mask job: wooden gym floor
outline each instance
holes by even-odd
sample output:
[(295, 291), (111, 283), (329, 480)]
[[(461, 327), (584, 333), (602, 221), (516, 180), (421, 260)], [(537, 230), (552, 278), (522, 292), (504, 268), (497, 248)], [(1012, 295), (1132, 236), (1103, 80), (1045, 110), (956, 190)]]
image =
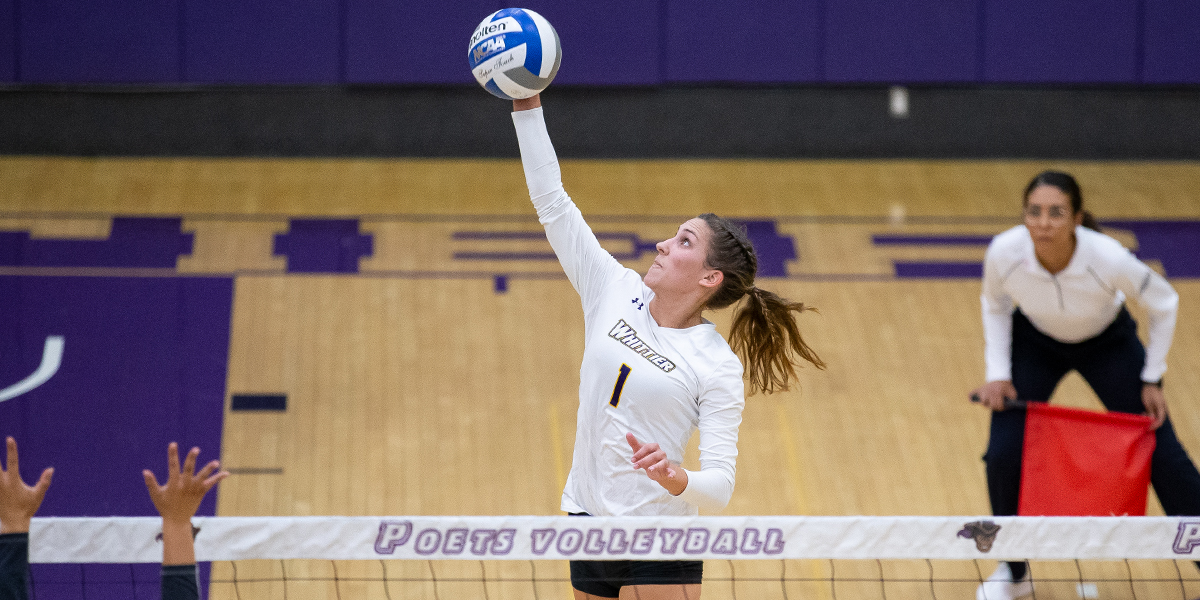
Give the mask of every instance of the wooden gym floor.
[[(517, 160), (382, 160), (120, 159), (1, 157), (0, 162), (0, 229), (28, 229), (42, 236), (104, 238), (111, 215), (184, 216), (184, 229), (196, 232), (195, 253), (179, 261), (180, 272), (237, 273), (227, 393), (287, 393), (286, 413), (226, 412), (221, 457), (226, 467), (262, 472), (235, 474), (219, 486), (219, 515), (556, 514), (573, 444), (582, 322), (579, 300), (554, 263), (513, 261), (463, 265), (447, 234), (466, 229), (537, 231)], [(775, 219), (781, 234), (793, 236), (799, 258), (788, 264), (789, 278), (762, 279), (759, 285), (820, 308), (801, 322), (807, 339), (829, 365), (828, 371), (802, 370), (799, 390), (748, 400), (740, 435), (737, 487), (726, 514), (876, 515), (988, 515), (982, 456), (989, 416), (966, 400), (983, 375), (978, 279), (896, 279), (892, 259), (981, 260), (984, 247), (888, 249), (871, 245), (870, 235), (891, 233), (994, 234), (1017, 222), (1022, 188), (1031, 176), (1045, 168), (1067, 169), (1081, 180), (1089, 207), (1102, 220), (1200, 219), (1200, 163), (1147, 163), (991, 161), (573, 161), (563, 163), (564, 185), (597, 230), (634, 232), (642, 241), (669, 237), (679, 222), (706, 210), (741, 218)], [(286, 232), (288, 217), (361, 217), (362, 231), (375, 235), (375, 251), (357, 275), (289, 275), (271, 251), (271, 234)], [(1171, 414), (1184, 445), (1200, 458), (1200, 280), (1175, 279), (1182, 303), (1167, 379)], [(1067, 405), (1100, 407), (1082, 381), (1072, 374), (1055, 398)], [(514, 274), (501, 294), (489, 272)], [(652, 257), (647, 252), (626, 264), (643, 272)], [(730, 313), (709, 315), (725, 331)], [(1137, 238), (1116, 232), (1129, 245)]]

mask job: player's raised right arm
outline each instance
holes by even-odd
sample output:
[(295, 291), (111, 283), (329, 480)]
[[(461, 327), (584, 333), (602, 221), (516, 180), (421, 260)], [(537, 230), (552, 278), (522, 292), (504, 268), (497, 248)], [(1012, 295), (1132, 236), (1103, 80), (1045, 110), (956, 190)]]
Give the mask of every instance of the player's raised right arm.
[(547, 237), (569, 280), (583, 299), (586, 308), (598, 295), (602, 283), (615, 276), (623, 268), (601, 245), (564, 189), (558, 160), (546, 128), (539, 95), (527, 99), (514, 101), (513, 119), (519, 142), (523, 167), (531, 200), (546, 231)]

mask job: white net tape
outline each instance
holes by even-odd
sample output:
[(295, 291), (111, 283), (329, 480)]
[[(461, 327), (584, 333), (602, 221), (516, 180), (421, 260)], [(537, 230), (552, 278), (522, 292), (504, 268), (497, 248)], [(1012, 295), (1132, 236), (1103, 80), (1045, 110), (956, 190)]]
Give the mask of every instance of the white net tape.
[[(810, 517), (781, 516), (699, 517), (408, 516), (404, 517), (195, 517), (197, 559), (203, 562), (266, 559), (371, 560), (390, 559), (449, 560), (623, 560), (938, 559), (1049, 560), (1200, 559), (1200, 518), (1120, 517)], [(31, 529), (30, 560), (34, 563), (132, 563), (161, 561), (160, 519), (149, 517), (35, 518)]]

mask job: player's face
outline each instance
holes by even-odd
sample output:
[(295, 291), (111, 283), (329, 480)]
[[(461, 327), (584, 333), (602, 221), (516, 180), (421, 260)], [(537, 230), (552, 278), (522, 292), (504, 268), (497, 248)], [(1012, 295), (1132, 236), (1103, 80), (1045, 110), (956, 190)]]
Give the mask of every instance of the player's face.
[(1057, 187), (1049, 185), (1040, 185), (1029, 194), (1024, 211), (1024, 222), (1037, 246), (1049, 245), (1054, 246), (1071, 244), (1074, 227), (1082, 221), (1082, 211), (1076, 214), (1072, 209), (1070, 197)]
[(688, 292), (693, 290), (708, 276), (715, 271), (706, 266), (707, 253), (712, 232), (706, 222), (699, 218), (693, 218), (680, 226), (675, 236), (656, 244), (658, 254), (644, 277), (644, 282), (659, 295), (668, 290)]

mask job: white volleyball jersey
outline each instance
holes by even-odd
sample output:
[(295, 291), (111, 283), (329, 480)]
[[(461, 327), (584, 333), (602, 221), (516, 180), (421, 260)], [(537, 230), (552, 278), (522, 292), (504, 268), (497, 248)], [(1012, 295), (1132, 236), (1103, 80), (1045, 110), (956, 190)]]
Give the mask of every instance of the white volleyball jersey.
[(986, 253), (981, 297), (986, 351), (987, 381), (1011, 380), (1011, 314), (1017, 306), (1038, 330), (1063, 343), (1076, 343), (1098, 336), (1114, 321), (1127, 297), (1146, 307), (1149, 318), (1145, 365), (1140, 377), (1147, 382), (1159, 381), (1166, 370), (1166, 358), (1175, 328), (1178, 296), (1168, 282), (1109, 236), (1081, 226), (1075, 227), (1076, 249), (1067, 267), (1057, 274), (1050, 274), (1038, 261), (1030, 233), (1023, 224), (995, 236)]
[[(585, 349), (581, 367), (576, 439), (572, 465), (560, 505), (564, 511), (606, 516), (695, 515), (699, 506), (717, 511), (728, 503), (734, 483), (738, 430), (745, 401), (741, 362), (710, 321), (685, 329), (660, 327), (651, 316), (648, 305), (653, 295), (638, 273), (622, 266), (601, 245), (563, 189), (558, 164), (539, 109), (513, 113), (530, 193), (550, 242), (584, 307)], [(701, 471), (690, 472), (686, 491), (675, 497), (635, 467), (625, 433), (632, 432), (642, 443), (657, 442), (671, 461), (680, 462), (689, 437), (699, 429)]]

